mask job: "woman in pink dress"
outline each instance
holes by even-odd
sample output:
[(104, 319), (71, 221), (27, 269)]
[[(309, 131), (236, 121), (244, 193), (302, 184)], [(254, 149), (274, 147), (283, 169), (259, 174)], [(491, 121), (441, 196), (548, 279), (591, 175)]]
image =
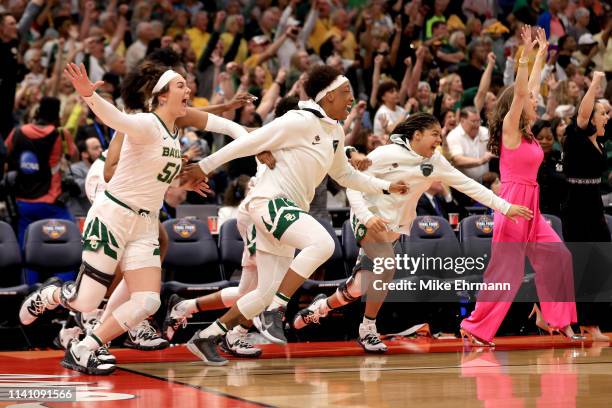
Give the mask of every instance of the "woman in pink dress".
[(498, 100), (489, 123), (490, 131), (489, 151), (500, 156), (500, 168), (502, 184), (500, 196), (510, 202), (526, 206), (533, 211), (534, 219), (510, 221), (496, 212), (494, 218), (495, 226), (493, 236), (492, 257), (484, 276), (485, 283), (509, 283), (511, 289), (507, 291), (481, 291), (474, 310), (461, 324), (461, 334), (473, 344), (483, 346), (495, 346), (491, 342), (503, 320), (523, 280), (525, 259), (527, 255), (536, 273), (535, 283), (544, 319), (548, 324), (551, 332), (556, 331), (571, 339), (574, 335), (570, 324), (577, 321), (574, 292), (571, 254), (541, 214), (539, 208), (539, 188), (536, 180), (539, 167), (543, 159), (543, 151), (529, 128), (536, 119), (536, 99), (540, 84), (540, 74), (548, 45), (543, 28), (537, 28), (537, 40), (532, 42), (531, 27), (524, 26), (521, 34), (524, 44), (523, 55), (528, 55), (537, 42), (539, 50), (530, 79), (528, 73), (528, 58), (520, 58), (515, 84), (504, 91)]

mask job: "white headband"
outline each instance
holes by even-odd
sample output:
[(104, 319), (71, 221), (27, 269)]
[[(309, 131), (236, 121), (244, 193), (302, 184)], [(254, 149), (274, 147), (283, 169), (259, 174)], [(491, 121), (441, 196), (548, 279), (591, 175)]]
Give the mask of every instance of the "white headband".
[(176, 77), (182, 76), (176, 72), (172, 70), (166, 70), (161, 76), (158, 80), (152, 91), (152, 95), (148, 102), (149, 110), (153, 109), (152, 108), (153, 98), (155, 94), (159, 93), (168, 83)]
[(333, 82), (317, 94), (315, 98), (315, 102), (319, 103), (318, 102), (325, 97), (328, 93), (333, 91), (341, 86), (345, 83), (349, 81), (348, 78), (342, 75), (340, 75), (335, 78)]
[(176, 77), (178, 77), (181, 75), (176, 72), (172, 70), (167, 70), (160, 77), (152, 91), (153, 95), (160, 92), (170, 81)]

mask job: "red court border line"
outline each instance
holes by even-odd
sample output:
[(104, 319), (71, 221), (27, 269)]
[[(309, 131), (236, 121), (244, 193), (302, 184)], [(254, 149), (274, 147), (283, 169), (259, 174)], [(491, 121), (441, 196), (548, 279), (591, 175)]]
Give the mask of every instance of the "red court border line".
[(118, 366), (115, 369), (124, 371), (131, 374), (136, 375), (142, 376), (158, 380), (181, 385), (196, 389), (202, 392), (207, 393), (213, 394), (217, 396), (226, 398), (240, 402), (240, 403), (249, 404), (260, 407), (273, 407), (275, 406), (263, 404), (258, 402), (249, 400), (236, 396), (224, 393), (220, 391), (191, 384), (180, 381), (174, 380), (167, 378), (147, 373), (140, 372), (136, 370)]

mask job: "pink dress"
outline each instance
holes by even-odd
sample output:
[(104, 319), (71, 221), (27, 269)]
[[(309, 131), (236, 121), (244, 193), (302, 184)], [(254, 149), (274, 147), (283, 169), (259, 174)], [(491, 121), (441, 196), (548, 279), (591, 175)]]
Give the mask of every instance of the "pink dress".
[(527, 206), (533, 211), (534, 218), (529, 221), (518, 217), (516, 223), (497, 211), (494, 216), (494, 227), (491, 259), (484, 275), (484, 283), (510, 283), (510, 291), (482, 291), (479, 295), (475, 308), (469, 317), (462, 321), (461, 326), (477, 337), (489, 341), (493, 339), (520, 287), (524, 276), (525, 256), (527, 256), (535, 272), (535, 284), (544, 319), (552, 328), (561, 328), (577, 321), (573, 280), (572, 258), (570, 253), (559, 237), (541, 214), (539, 208), (539, 187), (537, 183), (537, 173), (543, 158), (543, 152), (537, 141), (530, 141), (523, 139), (518, 147), (514, 149), (505, 148), (502, 143), (500, 159), (500, 168), (502, 184), (500, 196), (512, 204)]

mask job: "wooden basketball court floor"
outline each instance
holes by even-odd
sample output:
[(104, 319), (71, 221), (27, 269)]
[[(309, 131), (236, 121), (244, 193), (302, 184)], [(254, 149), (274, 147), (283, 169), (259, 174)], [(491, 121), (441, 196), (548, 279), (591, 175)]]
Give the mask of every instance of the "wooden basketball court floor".
[(461, 340), (406, 339), (389, 341), (390, 351), (384, 355), (366, 355), (355, 342), (296, 343), (285, 346), (263, 345), (264, 356), (256, 360), (232, 360), (224, 367), (207, 367), (180, 345), (163, 351), (145, 352), (123, 349), (112, 349), (119, 361), (117, 370), (113, 375), (104, 377), (87, 376), (62, 368), (59, 364), (63, 351), (0, 352), (0, 388), (22, 386), (39, 387), (70, 383), (76, 387), (78, 402), (69, 403), (16, 401), (0, 403), (0, 407), (133, 407), (256, 407), (261, 406), (294, 407), (397, 407), (412, 406), (437, 407), (612, 407), (612, 349), (608, 343), (572, 342), (557, 336), (497, 337), (495, 350), (466, 347)]

